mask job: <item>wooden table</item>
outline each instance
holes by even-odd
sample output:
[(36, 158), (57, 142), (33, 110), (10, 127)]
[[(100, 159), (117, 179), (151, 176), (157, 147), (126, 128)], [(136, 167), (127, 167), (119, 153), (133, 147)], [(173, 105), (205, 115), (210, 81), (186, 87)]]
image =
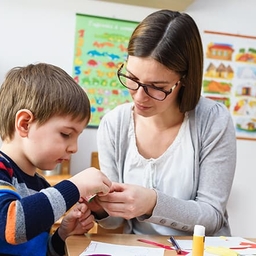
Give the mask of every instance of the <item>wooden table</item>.
[[(69, 256), (77, 256), (81, 254), (89, 244), (91, 240), (102, 242), (117, 244), (124, 245), (143, 246), (148, 247), (161, 248), (159, 247), (153, 246), (148, 244), (137, 241), (137, 239), (141, 238), (143, 239), (152, 240), (156, 242), (171, 246), (171, 243), (166, 240), (170, 237), (168, 236), (142, 235), (120, 234), (88, 234), (84, 235), (70, 236), (66, 241), (66, 255)], [(164, 256), (168, 256), (177, 255), (175, 251), (169, 250), (165, 250)], [(192, 237), (175, 237), (178, 239), (192, 239)]]
[[(81, 254), (89, 244), (92, 240), (100, 242), (104, 242), (108, 243), (125, 245), (142, 246), (148, 247), (161, 248), (154, 246), (148, 244), (137, 241), (137, 239), (145, 239), (150, 240), (166, 245), (172, 245), (166, 240), (170, 237), (168, 236), (146, 235), (141, 235), (121, 234), (85, 234), (87, 235), (82, 235), (70, 236), (66, 241), (66, 256), (77, 256)], [(164, 256), (172, 256), (177, 255), (175, 251), (169, 250), (165, 250)], [(193, 238), (188, 236), (186, 237), (174, 237), (178, 240), (184, 239), (186, 240)], [(256, 242), (256, 238), (246, 238), (252, 242)]]

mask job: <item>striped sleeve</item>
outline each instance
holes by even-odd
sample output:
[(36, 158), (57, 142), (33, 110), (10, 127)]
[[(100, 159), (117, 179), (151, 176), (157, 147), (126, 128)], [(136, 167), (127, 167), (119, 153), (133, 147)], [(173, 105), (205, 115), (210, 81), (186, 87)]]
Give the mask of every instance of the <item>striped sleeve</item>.
[[(19, 244), (25, 242), (46, 231), (49, 231), (53, 223), (57, 220), (70, 208), (79, 200), (79, 192), (76, 186), (71, 182), (67, 180), (61, 182), (55, 186), (43, 189), (40, 191), (34, 191), (31, 195), (21, 196), (22, 191), (18, 191), (6, 177), (0, 168), (0, 238), (11, 244)], [(19, 188), (25, 188), (25, 184), (22, 184)]]

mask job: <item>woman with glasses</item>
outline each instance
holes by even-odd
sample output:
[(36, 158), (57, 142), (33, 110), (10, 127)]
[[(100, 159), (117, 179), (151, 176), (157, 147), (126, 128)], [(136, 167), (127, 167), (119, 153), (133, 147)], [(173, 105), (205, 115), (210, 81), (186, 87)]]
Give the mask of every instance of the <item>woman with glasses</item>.
[(101, 121), (98, 131), (98, 148), (101, 171), (105, 173), (113, 183), (111, 193), (102, 197), (97, 197), (89, 205), (99, 224), (107, 228), (116, 228), (124, 223), (124, 233), (174, 235), (191, 235), (196, 224), (205, 226), (207, 235), (231, 235), (226, 207), (234, 176), (236, 160), (236, 142), (234, 126), (228, 110), (224, 105), (201, 96), (203, 64), (203, 54), (201, 38), (197, 26), (192, 18), (188, 14), (167, 10), (159, 10), (146, 17), (136, 28), (129, 41), (127, 61), (121, 65), (117, 73), (120, 83), (128, 89), (134, 102), (122, 104), (106, 114)]

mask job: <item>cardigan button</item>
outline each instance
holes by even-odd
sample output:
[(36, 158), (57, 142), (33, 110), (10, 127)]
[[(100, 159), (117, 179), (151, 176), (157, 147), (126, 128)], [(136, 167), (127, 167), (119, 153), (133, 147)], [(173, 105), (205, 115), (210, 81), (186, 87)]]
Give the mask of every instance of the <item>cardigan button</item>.
[(160, 222), (161, 224), (165, 224), (166, 222), (166, 220), (165, 219), (161, 219)]
[(172, 227), (176, 227), (177, 225), (177, 223), (175, 222), (173, 222), (169, 225)]
[(182, 230), (188, 230), (188, 226), (184, 226), (183, 225)]

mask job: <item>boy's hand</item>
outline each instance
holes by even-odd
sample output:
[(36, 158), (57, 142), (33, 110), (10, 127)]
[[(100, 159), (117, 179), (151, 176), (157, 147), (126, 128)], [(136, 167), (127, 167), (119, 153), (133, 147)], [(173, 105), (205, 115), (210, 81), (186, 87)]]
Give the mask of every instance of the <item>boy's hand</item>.
[(104, 174), (99, 170), (93, 167), (90, 167), (80, 172), (69, 179), (72, 182), (76, 185), (80, 193), (80, 197), (86, 198), (87, 196), (96, 194), (103, 195), (107, 195), (110, 190), (110, 188), (112, 184), (105, 174)]
[(60, 226), (58, 230), (59, 235), (64, 242), (66, 238), (71, 235), (78, 234), (83, 234), (87, 232), (94, 226), (94, 217), (91, 213), (90, 209), (87, 207), (85, 203), (79, 203), (74, 206), (67, 214), (63, 219)]
[(97, 194), (92, 200), (88, 201), (88, 200), (83, 198), (82, 196), (79, 200), (80, 203), (85, 203), (90, 210), (95, 214), (96, 214), (97, 218), (104, 218), (108, 216), (108, 214), (106, 212), (98, 202), (98, 200), (99, 196)]

